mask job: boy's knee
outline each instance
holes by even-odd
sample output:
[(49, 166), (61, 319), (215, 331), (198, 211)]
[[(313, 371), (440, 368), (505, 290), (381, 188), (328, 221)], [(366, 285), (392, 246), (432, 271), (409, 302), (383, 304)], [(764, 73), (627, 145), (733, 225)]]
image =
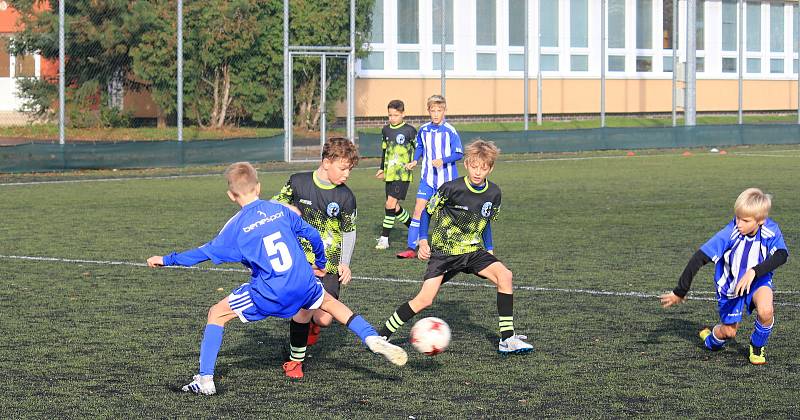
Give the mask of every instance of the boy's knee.
[(717, 334), (719, 334), (718, 338), (723, 339), (731, 339), (735, 338), (737, 333), (737, 329), (735, 326), (727, 325), (721, 325), (717, 330)]
[(426, 297), (417, 296), (410, 302), (413, 307), (411, 308), (417, 313), (428, 307), (432, 305), (434, 299)]
[(511, 293), (513, 290), (513, 273), (507, 268), (503, 267), (497, 274), (497, 287), (499, 292), (506, 293)]
[(774, 316), (774, 308), (771, 304), (767, 306), (757, 308), (757, 316), (760, 323), (765, 326), (768, 326), (772, 324)]
[(318, 325), (322, 327), (327, 327), (331, 325), (333, 320), (333, 316), (323, 311), (320, 311), (315, 314), (314, 318), (314, 322)]

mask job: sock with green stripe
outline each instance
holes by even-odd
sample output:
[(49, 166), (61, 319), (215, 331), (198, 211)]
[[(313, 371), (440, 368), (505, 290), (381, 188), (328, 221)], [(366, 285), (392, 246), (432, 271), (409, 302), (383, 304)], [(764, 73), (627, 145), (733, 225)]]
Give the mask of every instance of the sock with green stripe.
[(499, 292), (497, 294), (497, 306), (499, 318), (499, 328), (502, 341), (514, 335), (513, 312), (513, 294), (507, 294)]
[(394, 209), (390, 208), (385, 208), (385, 215), (383, 220), (382, 231), (381, 236), (385, 237), (389, 237), (390, 230), (393, 228), (396, 218)]
[(379, 335), (389, 337), (407, 322), (416, 315), (407, 301), (398, 307), (398, 309), (387, 320), (379, 332)]
[(299, 323), (291, 319), (290, 324), (290, 355), (289, 359), (292, 361), (303, 362), (305, 358), (310, 323)]
[(406, 225), (408, 228), (411, 222), (411, 218), (409, 214), (404, 208), (400, 207), (399, 208), (395, 210), (394, 214), (395, 216), (395, 220)]

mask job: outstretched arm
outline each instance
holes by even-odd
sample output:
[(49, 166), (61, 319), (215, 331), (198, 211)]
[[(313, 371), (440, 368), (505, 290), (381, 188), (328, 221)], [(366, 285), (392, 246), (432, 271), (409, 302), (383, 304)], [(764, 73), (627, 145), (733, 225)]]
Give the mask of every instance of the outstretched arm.
[(200, 263), (209, 259), (207, 255), (198, 248), (197, 248), (180, 253), (174, 252), (165, 256), (153, 256), (147, 259), (147, 263), (149, 267), (170, 266), (174, 265), (185, 266), (191, 266)]
[(690, 259), (680, 277), (677, 285), (673, 292), (661, 295), (660, 298), (661, 304), (664, 308), (684, 302), (694, 277), (701, 267), (712, 260), (701, 250), (698, 250)]

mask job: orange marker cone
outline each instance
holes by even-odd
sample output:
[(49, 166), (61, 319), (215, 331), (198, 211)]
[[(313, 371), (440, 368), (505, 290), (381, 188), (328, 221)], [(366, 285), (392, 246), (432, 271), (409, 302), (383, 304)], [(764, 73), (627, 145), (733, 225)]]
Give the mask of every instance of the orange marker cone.
[(684, 151), (681, 155), (685, 157), (692, 156), (692, 153), (688, 151)]
[(727, 151), (723, 150), (722, 149), (719, 153), (719, 154), (724, 155), (728, 154), (727, 153)]
[(628, 153), (627, 151), (627, 156), (632, 157), (630, 156), (635, 156), (635, 153), (633, 151), (629, 151)]

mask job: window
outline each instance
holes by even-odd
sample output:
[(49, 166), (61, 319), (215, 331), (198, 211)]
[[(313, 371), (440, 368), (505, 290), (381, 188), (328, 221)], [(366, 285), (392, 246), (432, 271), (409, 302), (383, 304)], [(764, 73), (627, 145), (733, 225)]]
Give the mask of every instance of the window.
[(398, 43), (403, 44), (415, 44), (419, 43), (419, 35), (418, 31), (419, 23), (419, 2), (416, 0), (397, 0), (397, 33)]
[(588, 5), (587, 0), (570, 0), (570, 41), (571, 47), (583, 48), (588, 47)]
[(419, 53), (415, 52), (398, 52), (398, 70), (419, 70)]
[[(662, 45), (664, 49), (672, 49), (674, 39), (673, 32), (673, 12), (674, 4), (673, 0), (663, 0), (663, 6), (662, 10), (663, 14), (663, 26), (662, 24), (663, 41)], [(670, 59), (670, 66), (672, 64)]]
[(737, 0), (722, 0), (722, 51), (738, 51), (737, 44)]
[[(761, 50), (760, 44), (761, 42), (760, 29), (760, 16), (761, 2), (752, 2), (748, 1), (746, 9), (746, 50), (749, 51), (757, 52)], [(748, 62), (748, 72), (750, 72), (750, 65)]]
[(625, 72), (625, 56), (608, 56), (608, 67), (609, 71), (616, 72)]
[(701, 0), (696, 3), (696, 35), (695, 33), (696, 41), (696, 50), (704, 50), (704, 22), (705, 0)]
[(672, 56), (664, 56), (663, 59), (663, 71), (666, 72), (670, 72), (670, 74), (673, 70), (673, 60)]
[(23, 56), (16, 56), (15, 73), (14, 72), (15, 77), (35, 77), (35, 61), (34, 57), (29, 55)]
[(747, 73), (760, 73), (761, 71), (761, 64), (760, 59), (756, 58), (748, 58), (747, 61)]
[(725, 73), (736, 73), (738, 72), (737, 65), (737, 58), (722, 58), (722, 72)]
[(652, 49), (652, 0), (636, 0), (636, 49)]
[(558, 0), (540, 0), (539, 5), (540, 3), (541, 47), (558, 47), (558, 33), (559, 29), (558, 20)]
[(784, 17), (783, 19), (784, 11), (784, 3), (771, 3), (769, 7), (770, 9), (770, 21), (769, 25), (770, 33), (770, 52), (784, 52)]
[(434, 44), (441, 44), (441, 38), (442, 34), (441, 21), (442, 16), (441, 11), (442, 4), (444, 1), (445, 13), (445, 34), (446, 44), (453, 44), (453, 0), (433, 0), (432, 27), (432, 39)]
[(496, 54), (492, 53), (477, 53), (477, 71), (496, 71)]
[[(432, 56), (432, 69), (437, 71), (441, 71), (441, 52), (434, 52)], [(445, 52), (445, 70), (454, 70), (454, 56), (452, 52)]]
[(524, 54), (509, 54), (509, 71), (524, 71)]
[(783, 59), (771, 59), (770, 62), (770, 73), (776, 74), (785, 72), (783, 68), (784, 64)]
[(9, 43), (9, 39), (4, 37), (0, 37), (0, 78), (7, 78), (11, 76), (10, 69), (10, 54), (8, 50)]
[(652, 57), (647, 56), (640, 56), (636, 58), (636, 72), (648, 72), (652, 71)]
[(375, 43), (383, 43), (384, 41), (383, 25), (384, 1), (382, 0), (374, 0), (373, 4), (372, 15), (372, 22), (371, 31), (370, 42)]
[(524, 46), (525, 24), (525, 2), (529, 0), (509, 0), (509, 14), (508, 18), (509, 28), (509, 46)]
[(607, 29), (608, 48), (625, 48), (625, 0), (608, 0), (608, 28), (614, 28), (612, 29)]
[(384, 70), (384, 52), (380, 51), (373, 51), (368, 54), (368, 56), (361, 61), (361, 68), (365, 70)]
[(572, 55), (570, 58), (570, 67), (571, 71), (588, 71), (588, 55)]
[(558, 71), (559, 67), (559, 56), (551, 54), (542, 54), (540, 57), (540, 61), (541, 71)]
[(496, 45), (496, 4), (495, 0), (477, 0), (476, 5), (476, 27), (477, 45), (488, 46), (492, 46)]
[(705, 70), (704, 61), (704, 57), (696, 57), (695, 66), (696, 73), (697, 72), (704, 72)]

